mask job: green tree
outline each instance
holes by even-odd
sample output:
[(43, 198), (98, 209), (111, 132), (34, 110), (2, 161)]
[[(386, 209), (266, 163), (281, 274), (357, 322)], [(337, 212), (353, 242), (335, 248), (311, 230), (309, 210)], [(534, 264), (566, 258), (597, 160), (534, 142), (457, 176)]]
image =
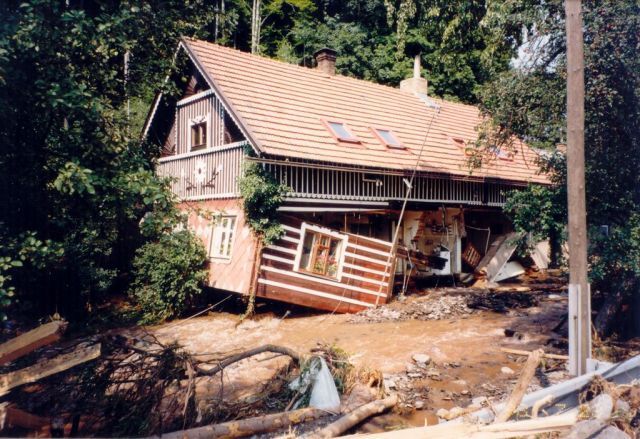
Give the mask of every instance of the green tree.
[[(634, 0), (615, 1), (583, 1), (585, 50), (585, 139), (587, 214), (590, 242), (590, 276), (594, 291), (608, 300), (624, 301), (640, 294), (637, 218), (640, 210), (640, 132), (637, 128), (640, 124), (640, 5)], [(492, 115), (492, 122), (484, 126), (481, 137), (482, 147), (513, 147), (508, 140), (515, 134), (538, 148), (552, 149), (565, 140), (566, 72), (564, 25), (561, 1), (523, 1), (510, 3), (501, 10), (502, 18), (512, 26), (528, 30), (527, 51), (520, 66), (502, 75), (483, 90), (481, 99), (486, 113)], [(534, 194), (528, 203), (521, 195), (515, 195), (511, 204), (526, 203), (530, 209), (511, 209), (514, 220), (521, 228), (542, 232), (541, 222), (527, 219), (531, 207), (540, 206), (542, 218), (550, 217), (559, 218), (566, 216), (566, 199), (563, 190), (566, 184), (563, 161), (543, 161), (551, 175), (554, 188)], [(597, 319), (602, 333), (608, 333), (615, 313), (610, 313), (609, 318)], [(602, 226), (607, 226), (610, 233), (604, 235)]]
[[(30, 302), (51, 313), (58, 307), (63, 312), (78, 311), (112, 288), (121, 286), (136, 248), (147, 240), (156, 239), (179, 220), (167, 182), (155, 176), (152, 164), (159, 151), (139, 142), (139, 133), (132, 130), (127, 101), (136, 99), (147, 100), (151, 89), (156, 89), (169, 71), (179, 35), (206, 36), (206, 26), (213, 12), (205, 1), (111, 1), (107, 2), (36, 0), (20, 2), (10, 0), (0, 3), (0, 160), (0, 257), (21, 261), (23, 266), (11, 268), (11, 281), (24, 305)], [(130, 61), (126, 78), (124, 65), (127, 55)]]

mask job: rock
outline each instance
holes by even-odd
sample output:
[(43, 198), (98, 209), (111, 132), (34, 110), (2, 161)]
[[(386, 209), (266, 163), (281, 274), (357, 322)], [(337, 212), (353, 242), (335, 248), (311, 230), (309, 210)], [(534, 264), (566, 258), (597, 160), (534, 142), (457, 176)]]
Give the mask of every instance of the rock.
[(428, 369), (426, 373), (428, 378), (435, 379), (440, 379), (440, 373), (435, 369)]
[(418, 370), (418, 369), (414, 364), (410, 363), (409, 363), (407, 364), (406, 365), (406, 372), (409, 373), (417, 372)]
[(442, 408), (436, 412), (436, 414), (437, 416), (442, 419), (447, 419), (449, 415), (449, 410)]
[(412, 372), (407, 374), (408, 377), (413, 379), (422, 378), (423, 376), (423, 374), (418, 372)]
[(488, 402), (488, 398), (485, 396), (480, 396), (472, 399), (472, 405), (480, 406), (480, 407), (484, 404)]
[(609, 426), (593, 437), (595, 439), (631, 439), (629, 435), (624, 432), (616, 427), (613, 426)]
[(385, 389), (396, 389), (397, 387), (396, 383), (394, 380), (390, 379), (384, 379), (383, 381)]
[(445, 419), (454, 419), (458, 417), (463, 415), (466, 411), (466, 410), (460, 407), (456, 406), (449, 410), (448, 416), (449, 417)]
[(468, 384), (465, 380), (461, 379), (457, 379), (459, 380), (452, 381), (452, 383), (457, 385), (460, 386), (467, 386)]
[(506, 366), (505, 366), (501, 368), (501, 372), (504, 374), (508, 375), (512, 375), (516, 373), (510, 368)]
[(470, 394), (469, 390), (465, 389), (461, 391), (461, 394), (466, 396)]
[(414, 403), (414, 407), (418, 410), (420, 410), (424, 408), (425, 404), (422, 400), (416, 400)]
[(613, 409), (613, 401), (610, 395), (604, 393), (597, 396), (588, 403), (589, 408), (593, 418), (600, 421), (607, 421), (611, 416)]
[(585, 420), (577, 423), (573, 426), (571, 430), (563, 439), (580, 439), (596, 437), (594, 435), (600, 432), (606, 428), (606, 424), (600, 421), (594, 420)]
[(430, 363), (432, 358), (428, 355), (424, 354), (413, 354), (412, 359), (419, 365), (425, 365)]

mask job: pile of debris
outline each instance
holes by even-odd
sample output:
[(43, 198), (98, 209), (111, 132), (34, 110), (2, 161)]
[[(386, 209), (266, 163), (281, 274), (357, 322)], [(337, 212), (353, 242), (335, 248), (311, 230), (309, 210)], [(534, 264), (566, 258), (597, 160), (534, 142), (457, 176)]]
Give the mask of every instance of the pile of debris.
[[(114, 332), (71, 340), (60, 341), (67, 324), (63, 321), (53, 321), (14, 338), (0, 345), (0, 429), (5, 435), (84, 436), (148, 436), (161, 434), (169, 438), (198, 437), (201, 433), (208, 436), (241, 437), (289, 429), (306, 422), (305, 431), (319, 430), (323, 437), (334, 437), (366, 418), (393, 407), (398, 397), (384, 398), (381, 373), (374, 371), (356, 370), (348, 360), (348, 355), (335, 347), (319, 346), (304, 356), (284, 346), (264, 345), (241, 352), (223, 353), (190, 353), (177, 344), (164, 344), (151, 334), (139, 336)], [(255, 391), (247, 398), (229, 398), (229, 393), (224, 391), (224, 377), (255, 361), (267, 362), (284, 358), (272, 379), (254, 383)], [(210, 393), (211, 388), (218, 389), (219, 395)], [(339, 417), (348, 412), (348, 420)]]
[(456, 295), (437, 292), (423, 296), (406, 298), (403, 302), (394, 302), (380, 307), (367, 309), (351, 316), (348, 321), (351, 323), (378, 323), (388, 321), (421, 320), (439, 320), (468, 315), (474, 312), (468, 307), (466, 298), (462, 295)]
[(487, 289), (465, 288), (444, 288), (440, 289), (425, 290), (421, 296), (413, 296), (375, 308), (366, 309), (349, 317), (349, 323), (378, 323), (388, 321), (421, 320), (440, 320), (467, 316), (478, 310), (486, 310), (503, 313), (511, 309), (519, 309), (533, 307), (538, 305), (542, 291), (494, 291)]

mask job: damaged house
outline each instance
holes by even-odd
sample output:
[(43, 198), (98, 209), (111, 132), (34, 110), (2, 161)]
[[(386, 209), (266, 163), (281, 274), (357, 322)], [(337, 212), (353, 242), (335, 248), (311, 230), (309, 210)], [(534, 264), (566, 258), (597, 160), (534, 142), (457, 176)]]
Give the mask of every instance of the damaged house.
[[(413, 277), (453, 275), (473, 272), (497, 238), (506, 236), (513, 229), (501, 210), (507, 192), (530, 183), (547, 184), (545, 177), (537, 174), (536, 152), (519, 143), (512, 153), (496, 150), (490, 163), (470, 174), (467, 161), (476, 138), (480, 115), (477, 107), (431, 98), (417, 58), (412, 76), (395, 88), (335, 74), (336, 52), (325, 48), (316, 53), (316, 68), (299, 67), (198, 40), (182, 39), (176, 58), (184, 60), (181, 74), (183, 96), (178, 100), (159, 94), (146, 123), (143, 135), (163, 149), (156, 172), (173, 178), (172, 189), (190, 214), (189, 225), (204, 242), (210, 259), (210, 287), (248, 295), (254, 285), (257, 296), (337, 312), (355, 312), (389, 301), (395, 282), (406, 284), (407, 272)], [(260, 251), (244, 217), (238, 188), (243, 162), (254, 160), (289, 189), (285, 202), (280, 208), (284, 237)], [(219, 213), (215, 221), (197, 213), (198, 209)], [(397, 248), (392, 244), (397, 230)]]

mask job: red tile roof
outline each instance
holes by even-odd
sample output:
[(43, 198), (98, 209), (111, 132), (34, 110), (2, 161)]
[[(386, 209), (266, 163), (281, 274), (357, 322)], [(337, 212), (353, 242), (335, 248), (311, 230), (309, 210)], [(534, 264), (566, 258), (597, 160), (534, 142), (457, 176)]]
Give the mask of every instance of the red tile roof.
[[(184, 39), (185, 44), (237, 113), (265, 154), (349, 165), (377, 167), (392, 169), (413, 169), (423, 144), (424, 148), (419, 170), (463, 176), (469, 176), (467, 158), (462, 149), (450, 138), (461, 138), (472, 144), (477, 138), (476, 127), (480, 120), (479, 110), (474, 106), (433, 99), (440, 107), (425, 141), (425, 135), (436, 110), (430, 107), (417, 96), (391, 87), (339, 75), (331, 76), (316, 70), (285, 63), (198, 40)], [(473, 170), (472, 176), (493, 177), (522, 182), (547, 182), (546, 176), (537, 174), (536, 153), (521, 142), (517, 142), (520, 147), (512, 161), (497, 159), (479, 169)], [(343, 121), (362, 143), (358, 144), (338, 141), (329, 131), (323, 121)], [(374, 133), (372, 127), (391, 129), (406, 150), (387, 148)]]

